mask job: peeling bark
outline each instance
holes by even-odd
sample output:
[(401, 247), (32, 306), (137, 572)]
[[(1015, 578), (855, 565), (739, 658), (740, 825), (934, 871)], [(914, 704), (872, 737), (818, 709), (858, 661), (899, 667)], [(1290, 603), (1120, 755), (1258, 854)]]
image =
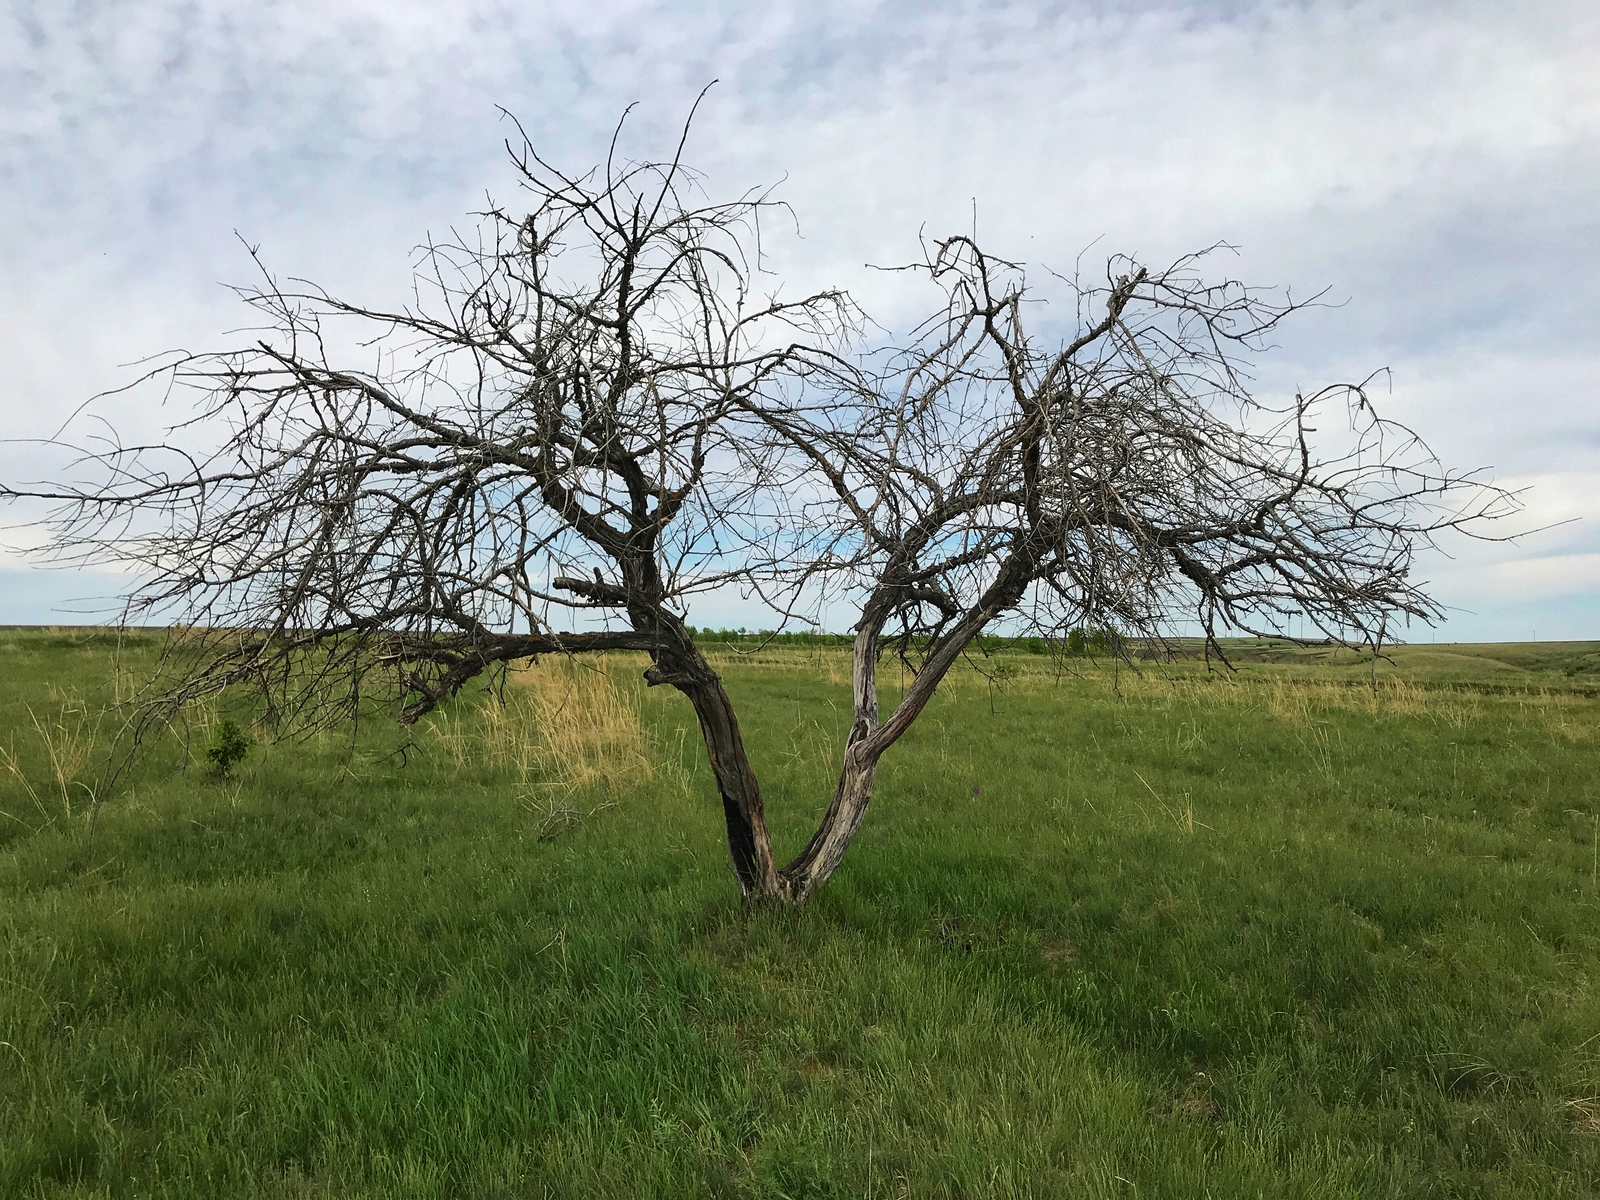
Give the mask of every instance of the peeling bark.
[(782, 898), (799, 904), (836, 871), (862, 821), (871, 798), (876, 769), (882, 751), (872, 740), (879, 728), (876, 680), (877, 630), (868, 627), (858, 634), (853, 652), (852, 683), (855, 716), (847, 740), (840, 776), (832, 801), (819, 826), (806, 848), (781, 870)]

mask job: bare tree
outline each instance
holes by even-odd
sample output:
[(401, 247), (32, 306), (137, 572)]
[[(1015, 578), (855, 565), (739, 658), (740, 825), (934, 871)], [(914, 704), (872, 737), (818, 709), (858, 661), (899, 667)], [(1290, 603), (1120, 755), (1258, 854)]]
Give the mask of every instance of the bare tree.
[[(281, 729), (303, 731), (350, 718), (375, 699), (411, 724), (484, 673), (542, 654), (631, 649), (649, 655), (648, 682), (676, 687), (694, 706), (724, 809), (733, 868), (744, 895), (802, 901), (836, 870), (866, 812), (877, 766), (981, 631), (994, 626), (1054, 635), (1088, 623), (1151, 636), (1197, 627), (1214, 653), (1225, 630), (1282, 634), (1294, 614), (1341, 642), (1374, 643), (1394, 621), (1440, 614), (1409, 577), (1414, 554), (1437, 533), (1499, 514), (1507, 495), (1440, 466), (1417, 438), (1376, 416), (1362, 385), (1332, 387), (1273, 408), (1253, 398), (1245, 368), (1274, 326), (1300, 306), (1285, 296), (1201, 279), (1202, 255), (1158, 271), (1113, 258), (1102, 284), (1058, 279), (1072, 312), (1034, 302), (1025, 274), (962, 236), (929, 243), (911, 270), (937, 291), (935, 315), (900, 344), (866, 344), (867, 323), (838, 291), (788, 301), (758, 294), (762, 221), (777, 207), (766, 192), (713, 203), (679, 160), (605, 165), (579, 177), (555, 169), (524, 139), (512, 151), (527, 210), (491, 209), (472, 233), (423, 247), (413, 304), (390, 311), (346, 303), (313, 286), (265, 283), (241, 293), (263, 323), (247, 346), (167, 361), (157, 375), (199, 397), (189, 429), (211, 438), (210, 454), (120, 444), (90, 456), (90, 483), (7, 492), (55, 498), (59, 553), (132, 565), (143, 574), (128, 615), (177, 621), (168, 675), (148, 718), (239, 685), (256, 689)], [(759, 788), (730, 698), (685, 621), (692, 595), (736, 583), (787, 617), (823, 591), (860, 602), (853, 656), (853, 718), (834, 796), (810, 844), (787, 866), (775, 862)], [(875, 671), (886, 650), (910, 663), (913, 680), (891, 712), (880, 713)], [(1030, 334), (1025, 316), (1057, 334)]]

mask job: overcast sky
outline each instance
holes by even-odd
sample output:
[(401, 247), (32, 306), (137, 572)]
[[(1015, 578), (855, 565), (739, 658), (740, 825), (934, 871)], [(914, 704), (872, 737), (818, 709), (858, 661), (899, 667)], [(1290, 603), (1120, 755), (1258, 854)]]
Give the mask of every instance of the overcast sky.
[[(222, 284), (250, 279), (244, 237), (274, 269), (380, 305), (400, 299), (416, 243), (513, 190), (502, 147), (510, 109), (550, 157), (577, 168), (599, 159), (624, 106), (638, 101), (625, 144), (637, 154), (662, 153), (700, 88), (716, 78), (688, 150), (715, 193), (781, 180), (802, 236), (779, 240), (772, 265), (796, 286), (846, 285), (887, 325), (910, 315), (896, 280), (863, 267), (909, 260), (919, 234), (976, 228), (992, 251), (1047, 267), (1121, 250), (1157, 263), (1223, 238), (1241, 247), (1228, 269), (1245, 280), (1327, 290), (1342, 306), (1303, 313), (1260, 376), (1269, 390), (1393, 372), (1383, 409), (1417, 428), (1452, 466), (1491, 466), (1498, 483), (1527, 488), (1523, 527), (1568, 522), (1506, 545), (1453, 544), (1425, 572), (1454, 613), (1439, 639), (1600, 638), (1600, 5), (1577, 3), (710, 4), (206, 0), (0, 0), (0, 438), (47, 437), (86, 397), (130, 379), (128, 363), (164, 348), (217, 348), (243, 313)], [(18, 554), (0, 551), (0, 623), (67, 621), (115, 581), (34, 570)], [(0, 478), (36, 477), (49, 458), (17, 442), (0, 446)], [(148, 402), (117, 412), (129, 433), (156, 430), (164, 415)], [(0, 511), (0, 543), (27, 544), (18, 511)], [(738, 608), (691, 614), (702, 623), (741, 623)]]

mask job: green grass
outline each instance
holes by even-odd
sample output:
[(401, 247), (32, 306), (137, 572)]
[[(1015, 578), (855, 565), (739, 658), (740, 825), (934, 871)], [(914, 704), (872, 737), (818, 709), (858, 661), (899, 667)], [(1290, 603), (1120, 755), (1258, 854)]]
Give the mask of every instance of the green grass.
[[(0, 833), (0, 1196), (1575, 1197), (1600, 1194), (1600, 700), (1594, 696), (1596, 646), (1403, 647), (1377, 677), (1355, 655), (1248, 644), (1238, 676), (1209, 676), (1197, 662), (1143, 669), (1003, 655), (948, 685), (886, 762), (871, 813), (841, 871), (804, 911), (745, 910), (739, 905), (688, 706), (659, 689), (639, 700), (656, 770), (633, 783), (571, 796), (481, 755), (456, 763), (425, 733), (403, 766), (391, 730), (369, 725), (357, 744), (257, 745), (227, 779), (203, 768), (207, 727), (197, 728), (188, 770), (170, 745), (87, 820), (89, 772), (61, 793), (38, 728), (80, 732), (113, 692), (113, 641), (80, 633), (0, 633), (0, 736), (40, 802), (0, 769)], [(764, 781), (781, 852), (799, 849), (825, 802), (848, 714), (841, 655), (815, 647), (719, 657)], [(138, 673), (153, 644), (123, 646), (123, 671)], [(568, 827), (542, 819), (559, 797), (577, 819)]]

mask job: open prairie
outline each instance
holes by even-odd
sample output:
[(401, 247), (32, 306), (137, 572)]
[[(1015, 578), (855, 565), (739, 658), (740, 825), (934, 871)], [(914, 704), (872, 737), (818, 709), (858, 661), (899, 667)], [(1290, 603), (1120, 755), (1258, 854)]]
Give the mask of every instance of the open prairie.
[[(225, 714), (207, 711), (92, 806), (123, 698), (153, 661), (157, 640), (62, 630), (0, 633), (0, 1196), (655, 1197), (1586, 1197), (1600, 1191), (1600, 644), (1400, 647), (1376, 670), (1353, 653), (1241, 642), (1233, 674), (1195, 661), (1125, 665), (1003, 651), (959, 673), (886, 760), (868, 820), (837, 877), (804, 910), (743, 909), (728, 868), (720, 813), (686, 702), (640, 684), (638, 662), (616, 655), (599, 669), (547, 661), (431, 720), (402, 755), (395, 727), (373, 719), (355, 736), (273, 744), (258, 736), (229, 775), (207, 765)], [(823, 647), (757, 648), (753, 641), (716, 652), (757, 764), (781, 851), (798, 850), (827, 801), (849, 710), (843, 653)]]

